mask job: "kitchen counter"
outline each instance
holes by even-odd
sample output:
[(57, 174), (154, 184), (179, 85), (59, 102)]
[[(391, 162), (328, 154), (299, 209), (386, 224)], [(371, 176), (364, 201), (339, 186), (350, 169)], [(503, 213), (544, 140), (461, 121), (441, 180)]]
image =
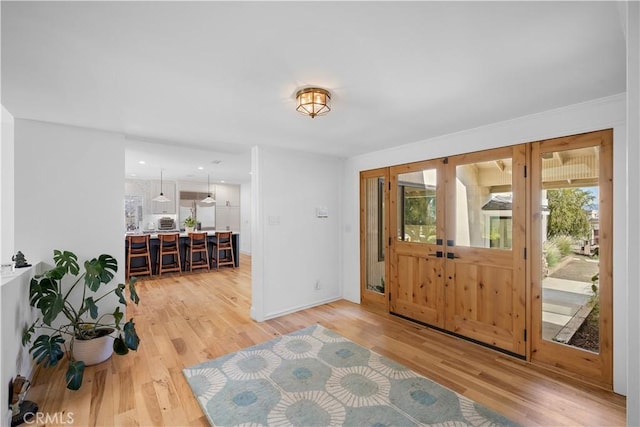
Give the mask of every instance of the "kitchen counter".
[[(188, 233), (186, 231), (172, 230), (147, 230), (140, 232), (126, 232), (125, 237), (129, 235), (150, 235), (151, 238), (158, 238), (158, 234), (170, 234), (178, 232), (180, 235), (180, 237), (188, 237)], [(233, 230), (197, 230), (193, 232), (206, 232), (210, 236), (214, 236), (218, 232), (222, 232), (231, 231), (234, 235), (240, 233)]]
[[(152, 270), (154, 275), (157, 274), (157, 267), (159, 251), (159, 241), (158, 234), (166, 234), (175, 233), (178, 231), (154, 231), (131, 233), (132, 232), (125, 233), (125, 260), (127, 248), (126, 236), (131, 235), (150, 235), (150, 245)], [(181, 231), (180, 234), (179, 244), (181, 257), (181, 263), (183, 271), (185, 271), (185, 263), (187, 252), (188, 233)], [(207, 238), (208, 244), (209, 261), (211, 262), (211, 256), (213, 247), (213, 243), (217, 241), (216, 233), (221, 232), (226, 232), (226, 230), (203, 230), (195, 232), (206, 232), (208, 236)], [(235, 266), (239, 267), (239, 235), (238, 231), (228, 230), (232, 232), (232, 241), (234, 256)], [(140, 258), (133, 260), (133, 265), (138, 265), (144, 261)]]

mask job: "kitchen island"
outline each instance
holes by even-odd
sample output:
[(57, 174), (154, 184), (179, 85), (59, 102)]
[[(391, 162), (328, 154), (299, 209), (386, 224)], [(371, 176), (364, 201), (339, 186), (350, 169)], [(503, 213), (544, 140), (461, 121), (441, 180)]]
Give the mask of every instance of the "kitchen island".
[[(160, 242), (158, 236), (160, 234), (176, 233), (177, 231), (149, 231), (133, 233), (129, 232), (125, 234), (125, 260), (128, 259), (127, 254), (127, 246), (126, 236), (131, 235), (150, 235), (150, 250), (151, 264), (153, 275), (157, 274), (158, 269), (157, 267)], [(189, 240), (188, 233), (180, 231), (179, 246), (182, 270), (185, 271), (185, 262), (187, 255), (187, 244)], [(216, 233), (223, 230), (204, 230), (196, 232), (206, 232), (207, 234), (209, 263), (211, 263), (211, 256), (214, 242), (217, 242)], [(232, 241), (234, 256), (235, 267), (239, 267), (239, 233), (232, 230)], [(132, 266), (145, 265), (142, 258), (133, 259)]]

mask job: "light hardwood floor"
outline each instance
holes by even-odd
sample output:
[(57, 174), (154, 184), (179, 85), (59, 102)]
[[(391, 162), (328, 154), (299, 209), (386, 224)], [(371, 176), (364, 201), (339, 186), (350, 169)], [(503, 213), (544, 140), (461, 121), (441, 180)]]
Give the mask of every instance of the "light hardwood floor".
[(37, 402), (44, 413), (73, 413), (74, 426), (163, 426), (209, 425), (181, 372), (183, 368), (250, 346), (313, 324), (319, 323), (362, 345), (401, 363), (443, 385), (489, 407), (522, 424), (551, 426), (570, 425), (616, 426), (625, 424), (625, 398), (530, 365), (517, 359), (395, 317), (368, 312), (355, 303), (340, 301), (259, 323), (250, 320), (250, 257), (242, 256), (240, 269), (222, 269), (218, 272), (176, 275), (139, 281), (140, 306), (128, 308), (128, 316), (133, 314), (141, 340), (140, 350), (123, 357), (115, 356), (102, 364), (87, 368), (82, 389), (74, 392), (64, 388), (64, 366), (54, 369), (41, 369), (34, 380), (28, 398)]

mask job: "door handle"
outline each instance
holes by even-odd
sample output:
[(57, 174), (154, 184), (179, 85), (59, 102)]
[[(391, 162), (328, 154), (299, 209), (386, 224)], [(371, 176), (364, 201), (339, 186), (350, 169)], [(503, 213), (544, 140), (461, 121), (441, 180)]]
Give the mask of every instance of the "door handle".
[(460, 257), (456, 255), (452, 252), (447, 252), (447, 258), (450, 259), (458, 258)]
[(443, 256), (444, 256), (442, 251), (435, 251), (437, 252), (428, 254), (429, 257), (443, 258)]

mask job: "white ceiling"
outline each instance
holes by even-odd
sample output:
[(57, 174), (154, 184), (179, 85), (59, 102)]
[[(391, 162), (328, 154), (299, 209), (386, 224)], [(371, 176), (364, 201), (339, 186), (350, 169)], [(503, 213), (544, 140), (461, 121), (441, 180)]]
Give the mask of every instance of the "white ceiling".
[[(120, 132), (128, 136), (127, 172), (158, 175), (160, 166), (177, 179), (207, 162), (227, 156), (214, 170), (234, 182), (248, 181), (249, 150), (252, 145), (271, 145), (342, 156), (348, 156), (408, 143), (625, 91), (625, 41), (616, 2), (14, 2), (2, 1), (2, 103), (14, 116)], [(332, 92), (333, 110), (329, 115), (312, 119), (295, 112), (294, 97), (297, 88), (316, 84)], [(155, 157), (152, 165), (134, 170), (138, 157)]]

